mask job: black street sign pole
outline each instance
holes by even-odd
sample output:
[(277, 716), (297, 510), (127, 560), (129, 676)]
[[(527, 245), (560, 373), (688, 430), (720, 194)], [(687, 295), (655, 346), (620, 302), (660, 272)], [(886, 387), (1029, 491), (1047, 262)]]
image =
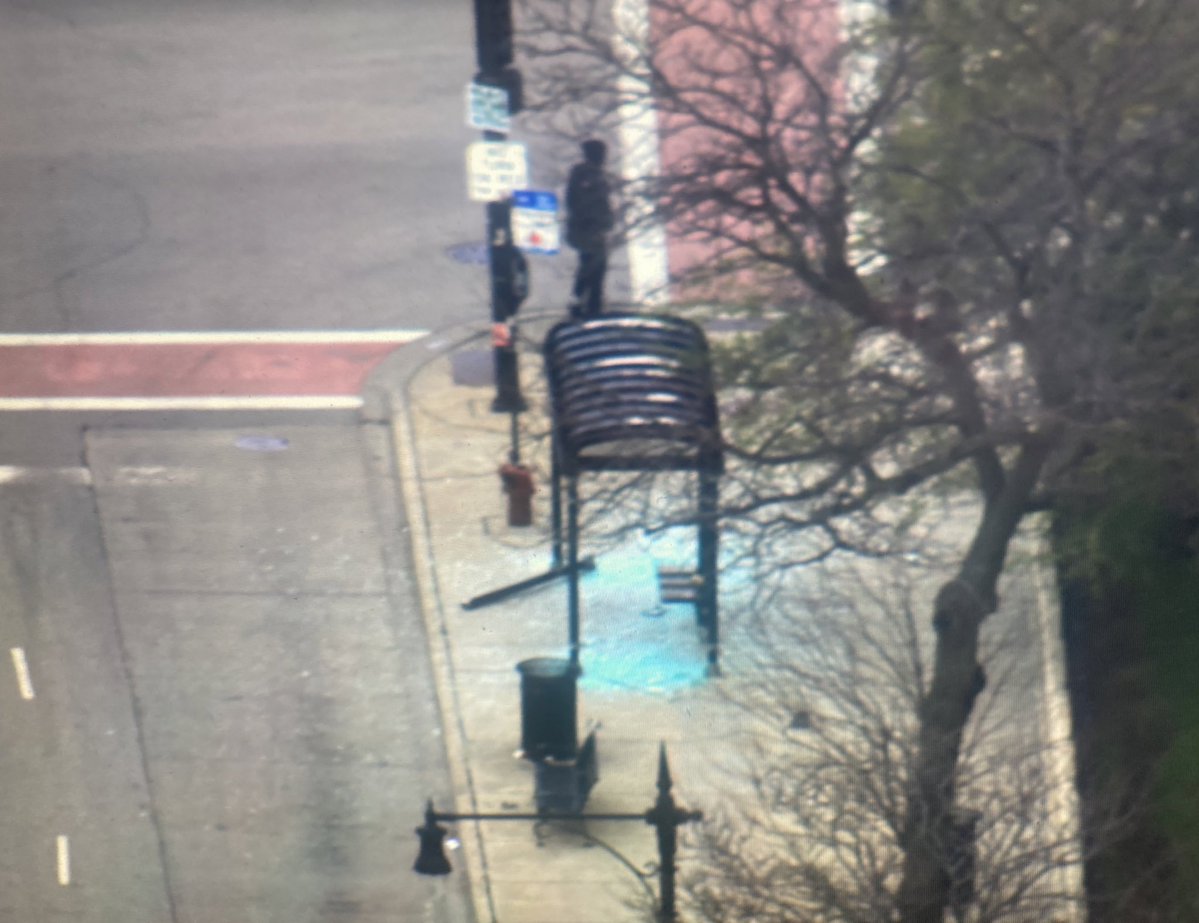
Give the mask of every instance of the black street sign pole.
[[(491, 290), (491, 318), (494, 330), (506, 330), (504, 341), (493, 341), (496, 394), (492, 404), (492, 412), (517, 414), (527, 408), (520, 390), (519, 375), (516, 347), (516, 326), (514, 318), (518, 304), (514, 285), (518, 259), (511, 232), (511, 207), (509, 201), (487, 202), (487, 225)], [(509, 459), (513, 464), (519, 461), (518, 448), (513, 444)]]
[[(492, 404), (492, 412), (517, 414), (527, 408), (520, 390), (516, 346), (516, 326), (513, 320), (519, 304), (516, 281), (518, 268), (523, 268), (523, 260), (513, 244), (510, 220), (511, 207), (508, 201), (487, 202), (486, 211), (496, 396)], [(509, 113), (513, 115), (520, 107), (520, 79), (513, 66), (513, 33), (511, 0), (473, 0), (475, 20), (478, 74), (475, 83), (504, 88), (507, 96)], [(484, 141), (502, 141), (506, 138), (504, 132), (485, 130)], [(514, 440), (509, 459), (513, 464), (519, 461), (518, 448)], [(514, 415), (513, 434), (516, 430)]]

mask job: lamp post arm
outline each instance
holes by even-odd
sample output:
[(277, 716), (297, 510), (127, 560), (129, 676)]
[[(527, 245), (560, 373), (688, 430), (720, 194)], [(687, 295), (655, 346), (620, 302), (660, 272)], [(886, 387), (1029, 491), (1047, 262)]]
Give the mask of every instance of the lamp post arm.
[(702, 812), (682, 810), (674, 802), (668, 788), (664, 788), (653, 808), (641, 813), (574, 813), (552, 812), (530, 813), (476, 813), (438, 812), (430, 804), (426, 812), (426, 823), (468, 821), (493, 821), (497, 820), (536, 821), (570, 820), (577, 821), (640, 821), (655, 827), (659, 858), (658, 868), (659, 880), (659, 920), (668, 923), (677, 919), (675, 899), (675, 858), (677, 850), (677, 828), (683, 824), (702, 820)]
[(467, 821), (516, 820), (531, 821), (574, 820), (621, 821), (640, 821), (647, 822), (647, 813), (577, 813), (555, 812), (527, 813), (459, 813), (434, 811), (432, 817), (435, 821), (444, 822)]
[(658, 781), (658, 797), (651, 808), (641, 813), (576, 813), (554, 812), (522, 813), (464, 813), (435, 811), (431, 799), (427, 805), (425, 826), (416, 830), (422, 837), (422, 853), (415, 870), (428, 874), (446, 874), (450, 866), (442, 853), (439, 862), (436, 856), (426, 857), (425, 845), (432, 844), (430, 851), (439, 852), (445, 830), (437, 827), (437, 822), (510, 820), (529, 821), (640, 821), (655, 827), (659, 858), (658, 870), (660, 883), (659, 921), (671, 923), (678, 918), (675, 903), (675, 860), (677, 849), (677, 830), (680, 825), (702, 820), (702, 812), (682, 809), (675, 802), (671, 792), (672, 785), (665, 747), (664, 743), (660, 747)]

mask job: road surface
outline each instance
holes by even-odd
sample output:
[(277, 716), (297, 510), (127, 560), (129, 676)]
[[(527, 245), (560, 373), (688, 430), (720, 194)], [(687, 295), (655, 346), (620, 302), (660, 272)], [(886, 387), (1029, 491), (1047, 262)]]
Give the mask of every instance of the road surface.
[(482, 239), (483, 208), (465, 200), (464, 148), (477, 134), (463, 125), (463, 89), (474, 68), (469, 2), (362, 0), (333, 4), (264, 0), (200, 5), (179, 0), (0, 0), (0, 324), (7, 332), (428, 327), (485, 315), (487, 288), (483, 268), (454, 260), (453, 248)]
[[(462, 89), (473, 68), (469, 3), (409, 2), (191, 4), (174, 0), (0, 0), (0, 332), (0, 367), (0, 636), (0, 920), (225, 923), (229, 921), (470, 920), (462, 876), (431, 882), (410, 873), (423, 798), (450, 799), (418, 608), (407, 580), (406, 527), (382, 433), (347, 410), (364, 377), (412, 331), (485, 315), (486, 271), (459, 258), (481, 239), (482, 209), (464, 199)], [(393, 343), (358, 335), (293, 339), (194, 337), (187, 331), (400, 331)], [(37, 334), (183, 332), (179, 339), (48, 341)], [(163, 409), (171, 399), (194, 409), (184, 417)]]

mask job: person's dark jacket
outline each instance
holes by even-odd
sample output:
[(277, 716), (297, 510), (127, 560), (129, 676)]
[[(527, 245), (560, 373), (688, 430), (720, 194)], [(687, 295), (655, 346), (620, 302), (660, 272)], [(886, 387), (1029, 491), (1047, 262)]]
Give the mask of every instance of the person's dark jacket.
[(613, 216), (609, 198), (609, 188), (602, 166), (586, 162), (575, 164), (569, 175), (566, 194), (567, 218), (567, 243), (580, 252), (604, 249), (606, 235), (613, 227)]

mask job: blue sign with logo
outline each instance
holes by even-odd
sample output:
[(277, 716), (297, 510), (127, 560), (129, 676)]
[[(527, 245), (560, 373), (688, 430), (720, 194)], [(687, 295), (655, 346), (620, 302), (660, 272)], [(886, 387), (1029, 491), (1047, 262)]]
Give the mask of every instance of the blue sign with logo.
[(560, 252), (560, 231), (558, 221), (558, 197), (554, 192), (539, 190), (515, 190), (512, 194), (511, 224), (514, 244), (525, 252), (553, 255)]
[(515, 190), (513, 194), (513, 207), (518, 208), (552, 212), (556, 214), (558, 210), (558, 198), (555, 192), (535, 190)]

